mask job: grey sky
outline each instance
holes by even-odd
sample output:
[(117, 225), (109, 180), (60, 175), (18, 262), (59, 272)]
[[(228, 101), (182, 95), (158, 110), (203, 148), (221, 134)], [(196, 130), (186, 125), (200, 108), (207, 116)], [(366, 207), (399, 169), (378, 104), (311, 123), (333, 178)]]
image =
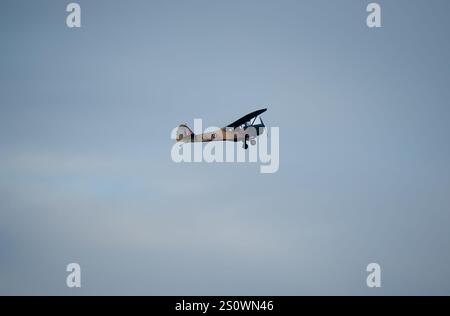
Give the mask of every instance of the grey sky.
[[(2, 1), (0, 21), (0, 294), (165, 294), (169, 295), (450, 294), (450, 225), (449, 62), (450, 1), (382, 1), (382, 29), (370, 29), (365, 25), (367, 1), (236, 1), (81, 1), (82, 29), (67, 29), (65, 7), (70, 1)], [(200, 117), (206, 125), (221, 126), (268, 104), (265, 124), (280, 127), (280, 170), (274, 174), (260, 174), (256, 164), (174, 164), (170, 158), (170, 131), (177, 125)], [(382, 265), (382, 289), (367, 289), (365, 266), (372, 261)], [(82, 267), (82, 289), (67, 289), (65, 265), (77, 261)]]

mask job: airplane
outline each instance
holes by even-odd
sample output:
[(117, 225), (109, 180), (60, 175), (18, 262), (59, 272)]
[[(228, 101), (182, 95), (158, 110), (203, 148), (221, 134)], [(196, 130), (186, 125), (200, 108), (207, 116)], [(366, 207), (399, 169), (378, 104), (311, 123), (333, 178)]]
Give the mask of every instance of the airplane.
[[(245, 149), (249, 148), (247, 143), (249, 140), (251, 145), (256, 145), (256, 137), (260, 135), (264, 132), (265, 126), (260, 116), (263, 113), (268, 109), (264, 108), (250, 113), (231, 123), (224, 127), (212, 132), (195, 135), (192, 131), (185, 123), (178, 126), (176, 134), (176, 141), (185, 143), (194, 142), (226, 141), (243, 142), (243, 148)], [(259, 123), (255, 125), (257, 117), (259, 119)]]

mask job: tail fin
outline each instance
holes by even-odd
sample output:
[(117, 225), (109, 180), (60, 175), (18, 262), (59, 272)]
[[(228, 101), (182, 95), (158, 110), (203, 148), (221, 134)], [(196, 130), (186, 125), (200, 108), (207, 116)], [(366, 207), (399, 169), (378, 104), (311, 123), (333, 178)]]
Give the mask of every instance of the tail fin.
[(189, 140), (190, 142), (194, 135), (194, 134), (190, 128), (185, 124), (181, 124), (180, 126), (179, 124), (176, 134), (177, 134), (176, 139), (177, 142), (182, 141), (188, 142)]

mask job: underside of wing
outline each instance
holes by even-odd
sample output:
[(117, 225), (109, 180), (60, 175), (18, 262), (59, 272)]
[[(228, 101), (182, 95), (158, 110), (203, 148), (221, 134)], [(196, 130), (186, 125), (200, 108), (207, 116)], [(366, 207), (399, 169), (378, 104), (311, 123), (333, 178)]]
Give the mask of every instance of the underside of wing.
[(265, 109), (261, 109), (248, 114), (239, 119), (232, 123), (227, 125), (226, 127), (231, 127), (235, 128), (244, 124), (254, 118), (265, 112), (267, 109), (266, 107)]

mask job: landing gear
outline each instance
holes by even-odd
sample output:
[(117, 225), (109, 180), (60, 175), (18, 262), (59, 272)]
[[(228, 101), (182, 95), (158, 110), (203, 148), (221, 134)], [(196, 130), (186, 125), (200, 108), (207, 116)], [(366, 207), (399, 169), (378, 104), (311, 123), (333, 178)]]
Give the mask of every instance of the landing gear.
[(247, 135), (245, 135), (245, 138), (243, 142), (243, 147), (244, 149), (248, 149), (248, 147), (249, 147), (247, 143), (249, 139), (249, 136)]

